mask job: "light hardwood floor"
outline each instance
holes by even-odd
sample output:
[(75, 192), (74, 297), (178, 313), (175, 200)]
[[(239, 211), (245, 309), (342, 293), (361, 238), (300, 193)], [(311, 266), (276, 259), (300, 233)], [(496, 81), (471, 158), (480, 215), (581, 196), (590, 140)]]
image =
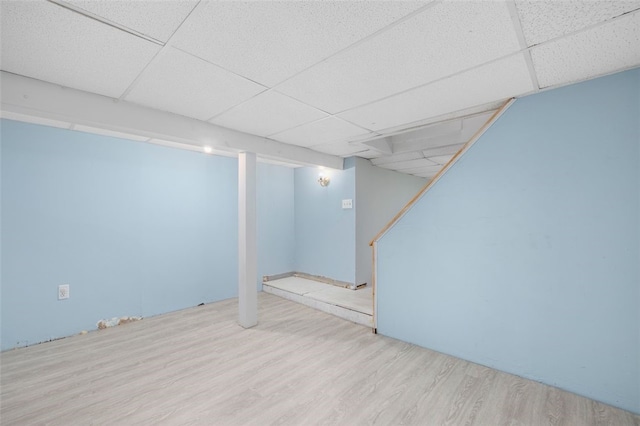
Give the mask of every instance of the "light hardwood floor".
[(259, 297), (259, 326), (246, 330), (237, 325), (237, 300), (230, 300), (193, 308), (116, 327), (21, 349), (1, 353), (1, 424), (120, 425), (144, 424), (265, 425), (269, 424), (306, 425), (414, 424), (419, 425), (640, 425), (640, 418), (624, 411), (544, 385), (371, 333), (369, 329), (272, 295), (261, 293)]

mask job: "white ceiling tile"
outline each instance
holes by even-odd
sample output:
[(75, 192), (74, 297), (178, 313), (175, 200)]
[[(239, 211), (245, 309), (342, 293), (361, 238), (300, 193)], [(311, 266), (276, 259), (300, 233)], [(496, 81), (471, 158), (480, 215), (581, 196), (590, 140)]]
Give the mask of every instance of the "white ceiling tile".
[(433, 166), (425, 165), (426, 166), (421, 166), (409, 168), (401, 169), (396, 169), (384, 166), (377, 166), (382, 167), (386, 169), (395, 170), (401, 173), (405, 173), (407, 174), (425, 177), (428, 176), (433, 176), (437, 174), (441, 169), (442, 171), (442, 166), (438, 165)]
[(615, 20), (610, 23), (551, 42), (531, 49), (532, 60), (537, 74), (540, 87), (546, 87), (580, 81), (615, 71), (640, 65), (640, 11)]
[(378, 130), (416, 121), (428, 117), (432, 117), (528, 93), (534, 89), (525, 60), (521, 53), (511, 56), (437, 82), (361, 107), (345, 112), (339, 115), (349, 121), (372, 130)]
[(117, 98), (122, 94), (159, 50), (160, 46), (48, 2), (16, 1), (2, 1), (0, 5), (1, 11), (1, 65), (3, 70), (73, 88)]
[(325, 144), (309, 147), (313, 150), (329, 154), (340, 156), (349, 156), (367, 151), (368, 149), (360, 145), (347, 143), (348, 142), (339, 142), (337, 143)]
[(395, 154), (373, 159), (371, 164), (378, 165), (387, 164), (412, 160), (425, 158), (424, 157), (421, 152), (406, 152), (408, 153)]
[(225, 68), (256, 81), (271, 86), (291, 76), (418, 9), (429, 2), (355, 2), (333, 1), (311, 2), (234, 2), (212, 2), (199, 6), (175, 35), (172, 42), (175, 46), (204, 58)]
[(394, 152), (421, 151), (437, 147), (451, 145), (461, 143), (466, 140), (462, 132), (458, 132), (458, 133), (433, 137), (434, 138), (417, 139), (394, 144)]
[(457, 153), (461, 149), (465, 146), (465, 142), (460, 144), (452, 145), (428, 149), (422, 151), (423, 155), (428, 158), (431, 157), (443, 155), (452, 155)]
[(509, 12), (504, 2), (468, 2), (445, 2), (429, 8), (404, 22), (351, 49), (341, 53), (309, 69), (278, 86), (276, 90), (332, 113), (337, 113), (423, 84), (518, 51), (520, 47)]
[(87, 1), (71, 0), (67, 3), (135, 31), (165, 43), (198, 3), (198, 1), (188, 0), (173, 1), (169, 0), (157, 1), (135, 0), (93, 0)]
[(412, 169), (423, 168), (434, 168), (439, 169), (441, 166), (431, 161), (424, 158), (420, 158), (422, 159), (418, 159), (382, 164), (377, 164), (378, 167), (386, 168), (400, 171)]
[(385, 155), (375, 150), (366, 150), (368, 151), (361, 152), (357, 154), (357, 156), (363, 158), (372, 160), (373, 159), (381, 157)]
[(429, 139), (443, 136), (459, 134), (462, 130), (463, 126), (463, 122), (462, 118), (458, 118), (428, 125), (418, 129), (414, 129), (391, 136), (394, 144), (419, 140)]
[(426, 158), (433, 162), (438, 164), (443, 165), (447, 164), (453, 157), (453, 155), (443, 155), (439, 156), (435, 156), (429, 157)]
[(137, 141), (146, 141), (150, 139), (147, 137), (126, 133), (98, 128), (88, 126), (80, 125), (74, 125), (72, 130), (83, 132), (95, 134), (117, 138), (126, 139)]
[(329, 116), (321, 111), (286, 96), (270, 90), (262, 93), (210, 120), (214, 124), (261, 136), (268, 136), (310, 122)]
[(427, 179), (431, 179), (432, 178), (437, 174), (437, 172), (425, 171), (424, 172), (420, 172), (408, 173), (415, 176), (420, 177)]
[(640, 9), (640, 4), (639, 0), (631, 1), (564, 1), (516, 0), (516, 5), (520, 19), (523, 32), (528, 46), (532, 46), (554, 38), (570, 34), (581, 29), (616, 17), (633, 10)]
[(412, 168), (408, 168), (400, 170), (397, 170), (403, 173), (419, 175), (420, 176), (432, 176), (438, 173), (438, 172), (444, 167), (440, 165), (430, 166), (421, 166)]
[(369, 135), (373, 136), (374, 134), (366, 130), (356, 126), (338, 118), (330, 116), (326, 118), (291, 129), (271, 136), (271, 138), (279, 141), (296, 145), (308, 147), (330, 142), (351, 140), (362, 135)]
[(264, 91), (264, 87), (253, 82), (238, 76), (200, 59), (176, 49), (166, 48), (162, 56), (158, 57), (145, 71), (141, 78), (127, 96), (126, 100), (154, 108), (202, 120), (206, 120), (219, 113)]
[(378, 130), (379, 133), (386, 135), (391, 134), (391, 135), (400, 133), (409, 130), (420, 128), (430, 124), (452, 120), (453, 119), (489, 111), (493, 112), (502, 106), (504, 102), (503, 100), (496, 102), (491, 102), (487, 104), (477, 106), (457, 111), (450, 112), (434, 117), (425, 118), (414, 122), (402, 124), (403, 125)]

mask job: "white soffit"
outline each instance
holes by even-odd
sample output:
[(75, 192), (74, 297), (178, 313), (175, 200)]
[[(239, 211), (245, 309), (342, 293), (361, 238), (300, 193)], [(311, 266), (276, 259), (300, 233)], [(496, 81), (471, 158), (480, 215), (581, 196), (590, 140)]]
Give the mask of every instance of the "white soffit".
[(531, 55), (541, 88), (581, 81), (622, 69), (630, 68), (640, 65), (640, 12), (635, 12), (626, 16), (588, 31), (581, 32), (531, 49)]
[(279, 93), (270, 90), (262, 93), (235, 107), (213, 118), (210, 122), (223, 126), (262, 136), (268, 136), (309, 122), (318, 120), (328, 116), (328, 114)]
[(179, 142), (155, 138), (152, 138), (145, 141), (151, 144), (163, 146), (177, 149), (193, 151), (202, 153), (208, 155), (220, 156), (229, 157), (237, 157), (237, 152), (218, 149), (212, 149), (210, 153), (204, 153), (204, 146), (197, 144)]
[(176, 49), (168, 48), (145, 70), (142, 77), (125, 98), (126, 100), (157, 109), (171, 112), (205, 121), (217, 114), (264, 91), (264, 87), (253, 82), (224, 70), (203, 60)]
[(429, 2), (396, 2), (392, 1), (376, 2), (329, 1), (315, 2), (246, 2), (233, 1), (201, 3), (171, 41), (175, 46), (258, 82), (271, 86), (291, 76), (388, 25), (423, 6)]
[(123, 139), (138, 141), (147, 141), (150, 139), (147, 137), (136, 135), (98, 128), (82, 125), (74, 125), (72, 130), (106, 136)]
[[(518, 51), (520, 47), (509, 12), (504, 2), (444, 2), (429, 8), (396, 26), (307, 70), (278, 86), (276, 90), (332, 113), (338, 113), (432, 81)], [(396, 113), (400, 116), (411, 108), (403, 108)], [(413, 115), (405, 123), (416, 120)]]
[(299, 164), (324, 166), (339, 169), (343, 168), (342, 158), (300, 147), (281, 143), (273, 140), (225, 128), (206, 122), (138, 105), (125, 101), (115, 101), (111, 98), (77, 90), (9, 73), (2, 71), (0, 75), (0, 84), (2, 88), (1, 111), (19, 114), (25, 114), (50, 119), (152, 138), (199, 146), (210, 145), (216, 150), (254, 152), (258, 155)]
[(584, 28), (619, 16), (623, 14), (640, 8), (640, 1), (596, 1), (590, 0), (584, 1), (545, 1), (535, 0), (531, 1), (515, 0), (524, 35), (528, 46), (533, 46), (552, 39), (573, 33)]
[(116, 98), (120, 96), (159, 50), (160, 46), (107, 25), (97, 24), (95, 20), (88, 18), (49, 2), (15, 1), (2, 1), (0, 5), (1, 15), (1, 62), (2, 70), (29, 77)]
[(101, 0), (80, 1), (76, 0), (68, 0), (67, 3), (113, 22), (162, 42), (166, 42), (198, 3), (198, 1), (184, 0), (177, 1), (165, 0), (161, 1)]
[(526, 62), (522, 54), (517, 54), (506, 58), (401, 94), (361, 107), (342, 113), (339, 116), (358, 125), (376, 131), (417, 121), (426, 117), (433, 117), (455, 111), (528, 93), (534, 90)]
[(294, 163), (277, 160), (260, 156), (258, 156), (257, 159), (258, 162), (268, 164), (280, 166), (290, 168), (298, 168), (303, 167), (302, 165)]
[(338, 140), (350, 140), (359, 136), (372, 134), (374, 133), (354, 125), (338, 118), (332, 116), (294, 128), (272, 136), (271, 138), (275, 140), (300, 146), (308, 147), (326, 143), (334, 142)]
[(46, 126), (54, 127), (59, 128), (68, 129), (73, 125), (70, 123), (61, 121), (22, 114), (17, 113), (9, 111), (2, 110), (0, 113), (0, 118), (35, 124)]

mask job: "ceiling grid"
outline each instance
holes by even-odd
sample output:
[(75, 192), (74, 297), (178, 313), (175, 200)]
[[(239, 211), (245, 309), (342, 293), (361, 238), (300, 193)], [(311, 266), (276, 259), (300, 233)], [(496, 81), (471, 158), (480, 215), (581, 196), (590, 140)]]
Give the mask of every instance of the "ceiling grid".
[[(229, 152), (259, 147), (258, 140), (269, 147), (264, 156), (288, 164), (309, 164), (309, 160), (337, 164), (325, 159), (357, 155), (380, 167), (428, 178), (434, 176), (506, 100), (640, 66), (640, 0), (380, 1), (337, 1), (221, 2), (204, 0), (126, 1), (86, 0), (4, 0), (0, 3), (1, 81), (16, 81), (8, 75), (23, 76), (25, 87), (35, 90), (44, 82), (82, 91), (88, 96), (110, 97), (122, 108), (144, 114), (144, 125), (137, 129), (134, 120), (126, 120), (126, 126), (107, 117), (62, 118), (53, 101), (32, 95), (29, 102), (14, 94), (2, 96), (2, 117), (200, 150), (206, 143)], [(189, 130), (190, 136), (176, 138), (173, 130), (150, 137), (148, 117), (175, 114), (175, 124)], [(213, 134), (233, 135), (232, 141), (213, 138)], [(80, 93), (67, 99), (85, 99)], [(67, 105), (71, 111), (82, 106)]]

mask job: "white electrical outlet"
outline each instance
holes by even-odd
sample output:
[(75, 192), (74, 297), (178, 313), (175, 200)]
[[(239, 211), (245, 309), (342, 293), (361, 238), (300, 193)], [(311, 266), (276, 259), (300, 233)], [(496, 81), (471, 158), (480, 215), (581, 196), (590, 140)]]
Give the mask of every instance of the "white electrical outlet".
[(342, 209), (350, 209), (354, 206), (353, 205), (352, 199), (343, 199), (342, 202)]
[(70, 294), (70, 287), (68, 284), (58, 285), (58, 300), (68, 299)]

